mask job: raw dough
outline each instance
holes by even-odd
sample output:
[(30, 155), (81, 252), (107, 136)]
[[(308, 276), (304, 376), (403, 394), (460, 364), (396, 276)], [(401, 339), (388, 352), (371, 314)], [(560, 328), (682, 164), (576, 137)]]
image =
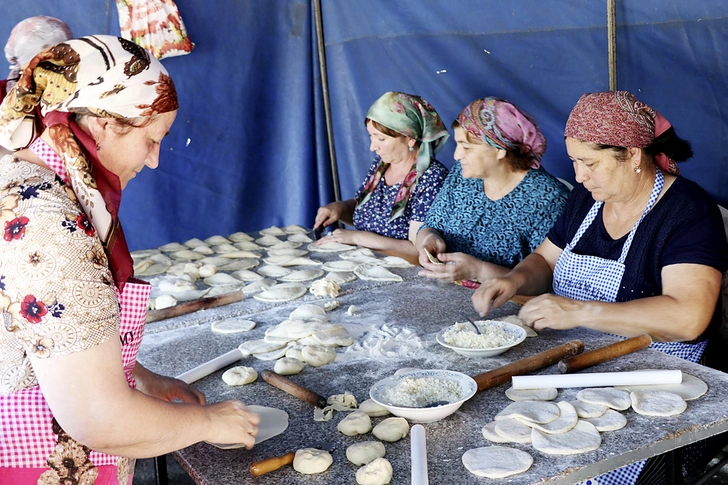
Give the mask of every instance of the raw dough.
[(293, 234), (289, 236), (287, 240), (289, 241), (303, 243), (311, 243), (313, 240), (305, 234), (301, 233), (302, 234)]
[(520, 389), (516, 390), (511, 387), (505, 391), (506, 396), (513, 401), (522, 401), (526, 400), (537, 401), (550, 401), (556, 398), (558, 392), (556, 388), (528, 389)]
[(252, 237), (247, 234), (243, 232), (235, 232), (237, 233), (230, 234), (228, 237), (229, 240), (235, 242), (252, 241), (253, 239)]
[(371, 249), (367, 248), (359, 248), (354, 250), (345, 252), (339, 255), (340, 259), (345, 260), (357, 260), (361, 258), (370, 258), (377, 259), (375, 253)]
[(485, 439), (497, 443), (509, 443), (513, 441), (500, 434), (496, 433), (495, 426), (499, 423), (495, 421), (491, 421), (484, 426), (481, 431)]
[(678, 384), (648, 385), (634, 386), (614, 386), (618, 389), (629, 391), (665, 391), (674, 393), (680, 395), (683, 399), (687, 401), (696, 399), (706, 393), (708, 389), (707, 384), (702, 380), (696, 377), (682, 372), (682, 382)]
[(304, 360), (302, 352), (303, 346), (295, 346), (287, 349), (285, 356), (287, 358), (292, 358), (303, 362)]
[(359, 311), (358, 307), (352, 305), (347, 309), (346, 314), (350, 316), (359, 316)]
[(391, 442), (395, 442), (407, 436), (409, 432), (409, 424), (405, 418), (397, 417), (391, 417), (382, 421), (373, 428), (372, 433), (374, 436), (381, 440)]
[(296, 283), (283, 283), (274, 285), (260, 293), (253, 295), (253, 298), (261, 301), (270, 302), (284, 302), (296, 299), (306, 294), (306, 287)]
[(257, 272), (264, 277), (279, 278), (293, 272), (293, 270), (279, 266), (275, 265), (266, 265), (258, 268)]
[(255, 251), (260, 251), (264, 249), (264, 247), (257, 244), (251, 240), (241, 241), (237, 241), (233, 243), (233, 246), (240, 250)]
[(324, 271), (317, 269), (305, 269), (301, 270), (295, 271), (287, 275), (283, 276), (278, 279), (281, 281), (295, 282), (310, 281), (323, 276)]
[(380, 417), (385, 416), (391, 413), (385, 408), (371, 399), (367, 399), (359, 405), (359, 410), (366, 413), (371, 417)]
[(547, 454), (564, 455), (583, 453), (597, 449), (601, 443), (601, 437), (594, 425), (583, 420), (579, 420), (574, 428), (565, 433), (559, 434), (546, 434), (534, 428), (532, 431), (532, 445), (537, 450)]
[(203, 281), (206, 285), (211, 286), (241, 285), (241, 281), (228, 274), (224, 273), (217, 273), (213, 275), (205, 278), (204, 277)]
[(577, 399), (584, 402), (595, 404), (603, 404), (613, 409), (621, 411), (628, 409), (631, 404), (630, 397), (630, 393), (626, 391), (613, 388), (594, 388), (592, 389), (583, 389), (577, 393)]
[(173, 242), (161, 246), (157, 249), (161, 250), (159, 251), (168, 252), (183, 251), (188, 249), (188, 247), (179, 243), (175, 242)]
[(495, 416), (494, 420), (498, 421), (507, 418), (517, 418), (534, 423), (544, 424), (553, 421), (559, 417), (560, 413), (559, 407), (553, 403), (542, 401), (517, 401), (510, 404)]
[(596, 418), (602, 416), (607, 411), (608, 407), (603, 404), (595, 404), (583, 402), (578, 400), (570, 401), (570, 402), (574, 407), (576, 411), (579, 418)]
[(612, 431), (623, 428), (627, 423), (627, 419), (620, 413), (609, 408), (605, 413), (605, 414), (599, 417), (583, 420), (594, 425), (599, 432)]
[(158, 287), (161, 292), (170, 293), (179, 293), (187, 291), (193, 291), (197, 289), (195, 285), (191, 282), (182, 278), (171, 281), (169, 280), (164, 280), (160, 281)]
[(225, 334), (233, 334), (245, 332), (252, 330), (256, 326), (256, 322), (243, 318), (234, 318), (218, 321), (216, 321), (211, 324), (211, 329), (214, 333)]
[(257, 379), (258, 375), (257, 371), (253, 367), (240, 366), (236, 366), (225, 371), (222, 376), (222, 380), (227, 384), (232, 386), (245, 385), (252, 383)]
[(280, 343), (269, 343), (262, 339), (258, 339), (256, 340), (250, 340), (246, 341), (239, 345), (238, 349), (242, 352), (243, 356), (247, 356), (261, 353), (265, 353), (285, 347), (287, 345)]
[(415, 266), (409, 262), (401, 257), (393, 256), (387, 256), (381, 260), (382, 262), (380, 263), (382, 266), (394, 268), (406, 268)]
[(211, 264), (205, 264), (199, 268), (199, 276), (203, 278), (211, 277), (212, 276), (217, 273), (217, 268), (215, 265)]
[(207, 244), (203, 241), (197, 238), (193, 238), (183, 243), (186, 247), (190, 248), (194, 248), (200, 246), (206, 245)]
[(365, 441), (350, 445), (346, 450), (346, 456), (349, 461), (355, 465), (360, 466), (368, 464), (377, 458), (383, 458), (386, 452), (385, 447), (380, 441)]
[(632, 406), (635, 412), (643, 415), (654, 416), (672, 416), (683, 413), (688, 406), (683, 398), (674, 393), (663, 391), (633, 391), (630, 395)]
[(323, 278), (315, 281), (311, 284), (310, 291), (311, 293), (317, 296), (321, 296), (334, 297), (338, 296), (340, 289), (339, 284), (331, 280), (325, 279), (327, 278)]
[(351, 346), (354, 342), (353, 338), (343, 326), (339, 325), (335, 325), (332, 329), (313, 333), (310, 337), (313, 341), (313, 345), (321, 345), (331, 347), (339, 346), (344, 347)]
[(300, 473), (307, 474), (313, 474), (320, 473), (328, 469), (333, 462), (331, 454), (325, 451), (314, 448), (307, 448), (296, 451), (293, 463), (293, 468)]
[(214, 246), (231, 243), (231, 241), (223, 236), (218, 235), (214, 235), (204, 240), (208, 245)]
[(336, 357), (336, 353), (332, 348), (321, 346), (305, 346), (302, 350), (302, 356), (304, 361), (308, 364), (314, 367), (319, 367), (334, 361)]
[(164, 294), (159, 296), (155, 300), (154, 309), (158, 310), (171, 307), (176, 305), (177, 301), (175, 297), (171, 295)]
[(354, 436), (368, 433), (372, 428), (370, 417), (365, 413), (361, 411), (354, 411), (340, 421), (337, 427), (338, 431), (347, 436)]
[(270, 228), (264, 229), (260, 231), (260, 234), (264, 235), (281, 236), (285, 236), (286, 232), (276, 226), (271, 226)]
[[(260, 418), (255, 444), (258, 444), (264, 441), (281, 434), (288, 428), (288, 414), (284, 411), (276, 408), (254, 405), (245, 405), (248, 411), (258, 414)], [(241, 448), (245, 446), (244, 444), (229, 444), (223, 445), (221, 444), (209, 443), (221, 449), (230, 449)]]
[(301, 361), (295, 358), (285, 357), (276, 361), (273, 369), (277, 374), (282, 375), (292, 375), (300, 373), (303, 369), (305, 364)]
[(230, 263), (229, 259), (225, 258), (221, 256), (208, 256), (198, 262), (198, 266), (205, 264), (213, 264), (217, 266), (221, 270), (227, 270), (223, 266)]
[(364, 263), (354, 269), (354, 273), (362, 280), (382, 281), (394, 281), (399, 282), (404, 281), (402, 277), (390, 271), (385, 267), (368, 263)]
[(525, 444), (531, 442), (531, 427), (516, 419), (509, 418), (495, 421), (494, 431), (499, 435), (513, 442)]
[(284, 233), (287, 234), (304, 234), (308, 232), (306, 229), (298, 225), (288, 225), (281, 228)]
[(302, 244), (301, 242), (297, 242), (289, 240), (285, 240), (287, 241), (282, 241), (271, 246), (269, 246), (269, 249), (277, 250), (278, 249), (294, 249), (299, 248)]
[(312, 243), (307, 246), (307, 250), (315, 252), (339, 252), (352, 250), (356, 249), (356, 246), (335, 242), (328, 242), (324, 237), (323, 241), (325, 241), (319, 245)]
[[(231, 257), (227, 254), (239, 252), (240, 250), (236, 247), (229, 243), (225, 243), (217, 246), (215, 246), (215, 252), (225, 257)], [(241, 251), (249, 254), (251, 253), (247, 251)], [(252, 257), (250, 256), (239, 256), (242, 257)]]
[(206, 245), (201, 245), (193, 248), (191, 249), (204, 255), (211, 255), (215, 253), (213, 249)]
[(263, 279), (264, 277), (256, 272), (247, 269), (243, 270), (238, 270), (229, 274), (240, 281), (248, 282), (257, 281)]
[(333, 272), (352, 272), (360, 265), (357, 262), (349, 260), (340, 260), (336, 261), (330, 261), (323, 263), (322, 268), (323, 270)]
[(204, 258), (205, 256), (198, 252), (188, 249), (184, 249), (186, 250), (182, 250), (170, 253), (170, 257), (177, 260), (199, 260)]
[(261, 256), (257, 253), (252, 251), (242, 250), (238, 250), (233, 248), (234, 250), (224, 252), (220, 253), (221, 257), (228, 260), (249, 259), (247, 260), (253, 259), (257, 260)]
[(230, 263), (228, 258), (224, 258), (226, 262), (218, 266), (218, 270), (225, 271), (248, 270), (257, 266), (260, 264), (259, 260), (255, 259), (246, 258), (235, 260)]
[(327, 321), (328, 317), (324, 309), (318, 305), (314, 304), (302, 304), (290, 313), (289, 319), (294, 320), (300, 320), (317, 319)]
[(292, 258), (308, 255), (308, 251), (301, 249), (285, 248), (287, 249), (269, 249), (267, 254), (271, 257), (278, 257), (287, 256)]
[(340, 285), (346, 283), (356, 280), (356, 275), (352, 272), (335, 272), (333, 271), (328, 273), (325, 277), (325, 279), (328, 279), (337, 283)]
[(358, 485), (384, 485), (389, 484), (392, 478), (393, 470), (391, 465), (387, 459), (379, 457), (356, 471), (356, 480)]
[(444, 265), (445, 263), (439, 260), (436, 256), (432, 254), (429, 250), (425, 249), (425, 252), (429, 261), (433, 264), (440, 265)]
[(266, 290), (272, 286), (276, 284), (276, 280), (267, 278), (255, 281), (245, 286), (241, 290), (247, 295), (251, 295)]
[(469, 450), (464, 453), (462, 457), (462, 461), (465, 467), (473, 474), (480, 477), (494, 478), (503, 478), (527, 471), (533, 463), (533, 459), (529, 454), (524, 451), (501, 446), (488, 446)]
[(560, 416), (555, 420), (545, 424), (530, 423), (524, 423), (534, 428), (549, 434), (557, 434), (564, 433), (574, 428), (579, 419), (574, 406), (565, 401), (556, 403), (560, 410)]
[(276, 349), (266, 352), (261, 352), (253, 354), (254, 357), (260, 360), (269, 361), (273, 360), (277, 360), (284, 357), (288, 347), (288, 345), (284, 345), (281, 349)]
[(282, 240), (274, 236), (270, 235), (266, 235), (256, 240), (255, 239), (255, 243), (262, 246), (272, 246), (282, 242)]

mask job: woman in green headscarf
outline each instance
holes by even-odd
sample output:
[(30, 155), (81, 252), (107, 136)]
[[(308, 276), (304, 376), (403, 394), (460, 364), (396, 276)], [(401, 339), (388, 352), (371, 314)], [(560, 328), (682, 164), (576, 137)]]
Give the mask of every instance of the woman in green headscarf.
[(377, 156), (371, 165), (366, 178), (353, 198), (345, 201), (334, 202), (319, 208), (313, 228), (325, 227), (339, 220), (354, 226), (356, 230), (338, 229), (319, 243), (336, 242), (358, 245), (378, 250), (387, 250), (416, 259), (417, 253), (413, 243), (431, 205), (442, 186), (447, 175), (446, 167), (433, 158), (450, 136), (438, 114), (431, 105), (420, 97), (399, 92), (386, 92), (370, 107), (366, 115), (365, 124), (370, 137), (370, 148)]

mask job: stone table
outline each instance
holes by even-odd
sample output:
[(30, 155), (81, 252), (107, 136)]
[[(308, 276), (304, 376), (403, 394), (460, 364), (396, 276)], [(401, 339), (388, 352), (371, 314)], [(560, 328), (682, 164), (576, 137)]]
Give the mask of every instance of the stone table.
[[(332, 322), (344, 324), (358, 342), (346, 349), (339, 349), (336, 362), (319, 368), (308, 367), (291, 379), (325, 396), (351, 391), (360, 402), (367, 399), (371, 385), (402, 367), (456, 370), (473, 376), (574, 339), (583, 340), (586, 352), (618, 340), (612, 336), (582, 328), (565, 331), (546, 330), (500, 356), (479, 359), (463, 357), (435, 343), (435, 333), (461, 318), (461, 310), (475, 316), (469, 299), (473, 291), (457, 285), (416, 277), (416, 270), (410, 268), (404, 283), (361, 285), (355, 291), (346, 289), (338, 298), (340, 308), (329, 313)], [(505, 397), (506, 384), (479, 392), (454, 414), (438, 422), (425, 424), (430, 484), (532, 483), (569, 484), (728, 430), (728, 409), (722, 400), (728, 393), (728, 375), (651, 350), (645, 349), (581, 372), (604, 372), (649, 369), (678, 369), (707, 381), (709, 393), (689, 403), (686, 412), (676, 417), (656, 418), (625, 411), (629, 425), (618, 431), (602, 433), (602, 447), (589, 453), (566, 456), (544, 455), (528, 445), (510, 444), (531, 454), (535, 462), (527, 472), (497, 481), (475, 477), (464, 468), (460, 459), (467, 449), (492, 445), (481, 435), (481, 428), (511, 402)], [(336, 413), (330, 422), (314, 422), (313, 407), (259, 380), (248, 386), (230, 387), (222, 382), (220, 370), (194, 384), (213, 402), (230, 399), (283, 409), (289, 414), (289, 427), (283, 434), (257, 445), (253, 450), (221, 450), (202, 442), (179, 451), (174, 455), (199, 485), (221, 485), (247, 483), (284, 484), (355, 484), (356, 467), (345, 458), (345, 450), (350, 444), (374, 438), (370, 434), (354, 437), (343, 436), (335, 426), (347, 413)], [(138, 358), (149, 369), (168, 375), (175, 375), (233, 349), (244, 340), (262, 337), (266, 328), (285, 319), (303, 300), (250, 310), (245, 301), (224, 307), (149, 325)], [(255, 479), (249, 475), (248, 468), (253, 462), (306, 447), (317, 442), (336, 442), (333, 465), (321, 475), (301, 475), (289, 466)], [(407, 438), (395, 443), (385, 443), (387, 457), (394, 469), (392, 484), (410, 484), (410, 444)], [(212, 320), (242, 314), (255, 321), (258, 327), (246, 334), (218, 335), (209, 331)], [(250, 356), (239, 363), (261, 370), (272, 369), (274, 361), (260, 361)], [(490, 318), (517, 313), (519, 306), (509, 303), (491, 313)], [(557, 400), (573, 400), (578, 389), (561, 389)], [(351, 304), (359, 308), (359, 316), (350, 316), (345, 311)], [(557, 374), (556, 366), (550, 366), (537, 373)], [(327, 300), (309, 296), (320, 304)], [(385, 418), (373, 418), (373, 426)]]

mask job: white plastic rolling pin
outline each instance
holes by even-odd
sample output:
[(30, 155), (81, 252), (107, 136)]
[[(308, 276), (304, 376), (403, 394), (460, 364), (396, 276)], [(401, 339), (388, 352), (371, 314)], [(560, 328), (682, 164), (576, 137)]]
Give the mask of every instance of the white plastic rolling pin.
[(585, 373), (550, 375), (512, 376), (512, 385), (514, 389), (562, 388), (619, 386), (636, 385), (671, 384), (677, 384), (682, 382), (682, 374), (680, 370), (647, 370), (641, 371), (598, 373)]
[(190, 384), (207, 376), (241, 359), (243, 356), (242, 352), (237, 348), (198, 366), (177, 376), (177, 378), (188, 384)]
[(417, 424), (412, 427), (410, 432), (411, 450), (411, 469), (412, 485), (428, 485), (427, 455), (426, 446), (426, 438), (425, 429), (421, 424)]

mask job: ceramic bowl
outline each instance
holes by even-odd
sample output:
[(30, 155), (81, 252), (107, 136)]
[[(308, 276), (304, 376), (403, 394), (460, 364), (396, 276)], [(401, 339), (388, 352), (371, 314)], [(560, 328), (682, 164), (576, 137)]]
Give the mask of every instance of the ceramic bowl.
[[(416, 370), (383, 379), (374, 384), (370, 390), (370, 397), (377, 403), (384, 407), (393, 415), (405, 418), (411, 422), (422, 423), (434, 422), (453, 414), (462, 404), (473, 396), (477, 390), (477, 385), (473, 378), (460, 372), (445, 370)], [(384, 400), (383, 395), (384, 391), (398, 385), (406, 377), (423, 378), (428, 377), (452, 381), (458, 384), (461, 390), (461, 399), (437, 406), (419, 408), (395, 406)]]
[(527, 334), (525, 329), (518, 325), (512, 324), (508, 322), (489, 320), (474, 322), (483, 330), (488, 326), (497, 326), (503, 329), (507, 333), (516, 337), (516, 341), (511, 344), (499, 347), (477, 348), (473, 348), (457, 347), (445, 342), (443, 335), (450, 327), (446, 327), (436, 334), (436, 339), (439, 344), (456, 352), (462, 355), (470, 357), (489, 357), (496, 356), (503, 353), (521, 343), (526, 339)]

